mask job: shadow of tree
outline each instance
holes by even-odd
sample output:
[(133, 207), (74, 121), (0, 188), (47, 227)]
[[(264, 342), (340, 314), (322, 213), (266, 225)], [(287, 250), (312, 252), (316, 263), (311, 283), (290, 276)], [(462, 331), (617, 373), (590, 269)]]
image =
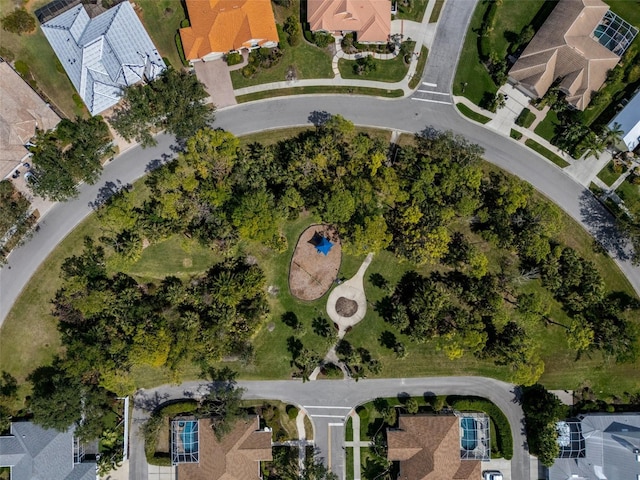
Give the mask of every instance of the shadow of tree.
[(587, 226), (589, 230), (602, 247), (606, 249), (613, 258), (624, 261), (632, 259), (631, 246), (629, 242), (617, 227), (615, 219), (611, 213), (595, 198), (591, 192), (585, 190), (580, 197), (580, 213), (582, 222)]

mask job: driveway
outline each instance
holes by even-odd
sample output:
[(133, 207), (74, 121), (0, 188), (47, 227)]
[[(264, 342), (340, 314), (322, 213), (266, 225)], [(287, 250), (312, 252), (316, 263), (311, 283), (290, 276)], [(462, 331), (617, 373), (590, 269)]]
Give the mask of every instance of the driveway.
[(193, 65), (198, 78), (204, 85), (211, 98), (214, 105), (218, 108), (228, 107), (237, 104), (233, 90), (229, 69), (226, 63), (221, 59), (204, 62), (197, 62)]

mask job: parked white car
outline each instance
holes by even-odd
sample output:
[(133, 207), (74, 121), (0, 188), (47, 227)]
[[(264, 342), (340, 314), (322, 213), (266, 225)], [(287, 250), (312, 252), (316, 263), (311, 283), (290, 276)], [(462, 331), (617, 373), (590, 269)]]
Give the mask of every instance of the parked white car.
[(483, 479), (486, 480), (503, 480), (503, 476), (501, 472), (497, 470), (487, 470), (483, 472)]

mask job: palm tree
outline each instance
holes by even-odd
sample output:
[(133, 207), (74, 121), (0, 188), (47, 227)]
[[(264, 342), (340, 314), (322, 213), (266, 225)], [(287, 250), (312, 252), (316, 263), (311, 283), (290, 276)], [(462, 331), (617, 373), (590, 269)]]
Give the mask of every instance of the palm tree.
[(614, 147), (621, 142), (624, 132), (619, 123), (615, 122), (610, 126), (604, 126), (601, 132), (600, 137), (607, 147)]
[(606, 144), (601, 137), (599, 137), (593, 132), (589, 132), (589, 134), (585, 136), (582, 142), (581, 141), (582, 145), (585, 149), (584, 158), (591, 156), (593, 156), (597, 159), (599, 159), (601, 154), (603, 153), (606, 148)]

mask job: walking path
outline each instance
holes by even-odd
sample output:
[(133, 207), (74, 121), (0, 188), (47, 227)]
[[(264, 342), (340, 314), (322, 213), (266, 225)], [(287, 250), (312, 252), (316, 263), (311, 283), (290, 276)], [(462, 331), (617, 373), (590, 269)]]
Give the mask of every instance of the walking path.
[(353, 433), (352, 435), (353, 441), (345, 441), (345, 448), (353, 447), (353, 464), (354, 480), (360, 480), (361, 476), (361, 463), (360, 448), (369, 448), (373, 443), (369, 441), (360, 441), (360, 418), (354, 409), (350, 411), (349, 416), (352, 420), (352, 429)]

